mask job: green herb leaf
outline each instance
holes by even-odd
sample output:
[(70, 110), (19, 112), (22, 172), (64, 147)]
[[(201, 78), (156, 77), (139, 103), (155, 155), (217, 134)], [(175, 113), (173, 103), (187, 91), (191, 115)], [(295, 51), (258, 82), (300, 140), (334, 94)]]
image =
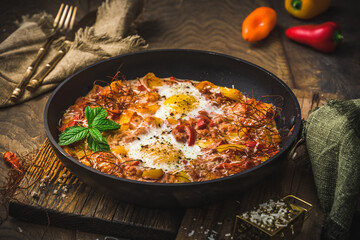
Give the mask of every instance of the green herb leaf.
[(104, 138), (99, 130), (95, 128), (89, 128), (89, 132), (96, 141), (102, 142), (106, 142), (106, 139)]
[(107, 119), (103, 119), (105, 120), (98, 120), (93, 122), (93, 127), (99, 129), (97, 130), (103, 131), (116, 130), (120, 128), (120, 125), (118, 124), (114, 121)]
[(84, 139), (86, 137), (89, 146), (91, 150), (95, 152), (100, 151), (109, 151), (110, 148), (105, 137), (103, 137), (100, 131), (106, 131), (119, 129), (121, 126), (112, 120), (107, 119), (107, 111), (100, 107), (91, 108), (89, 105), (85, 109), (85, 114), (88, 124), (88, 128), (77, 126), (70, 127), (65, 129), (59, 136), (59, 145), (62, 146), (68, 145), (80, 140)]
[(99, 120), (106, 119), (107, 115), (107, 111), (105, 109), (98, 107), (92, 108), (89, 106), (88, 105), (85, 109), (85, 114), (88, 124), (89, 127), (92, 127), (95, 122)]
[(77, 126), (73, 126), (65, 129), (59, 136), (59, 145), (62, 146), (68, 145), (78, 141), (84, 139), (89, 132), (89, 129), (84, 127)]
[(90, 128), (89, 131), (90, 134), (87, 137), (87, 142), (89, 146), (94, 152), (103, 151), (109, 151), (110, 149), (105, 137), (102, 136), (100, 131), (99, 130), (94, 128)]

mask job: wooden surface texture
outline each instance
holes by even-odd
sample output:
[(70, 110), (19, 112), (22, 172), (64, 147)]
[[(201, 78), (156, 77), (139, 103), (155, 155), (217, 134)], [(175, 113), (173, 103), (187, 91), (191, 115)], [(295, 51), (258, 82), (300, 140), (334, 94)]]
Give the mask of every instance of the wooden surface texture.
[[(121, 203), (94, 190), (80, 182), (65, 169), (56, 159), (47, 143), (43, 125), (43, 111), (50, 92), (35, 99), (10, 108), (0, 109), (0, 152), (11, 151), (24, 155), (28, 153), (38, 153), (37, 164), (44, 166), (43, 170), (34, 166), (22, 183), (27, 186), (36, 178), (41, 179), (51, 172), (48, 187), (41, 190), (38, 182), (23, 190), (17, 197), (20, 201), (12, 201), (10, 205), (11, 214), (18, 218), (9, 217), (0, 227), (0, 239), (85, 239), (104, 239), (108, 236), (113, 236), (119, 239), (139, 239), (144, 238), (161, 239), (229, 239), (233, 228), (235, 215), (271, 198), (294, 194), (315, 205), (311, 216), (305, 223), (302, 231), (296, 239), (319, 239), (323, 217), (319, 204), (310, 166), (304, 161), (290, 161), (286, 163), (284, 171), (276, 173), (247, 192), (242, 197), (197, 208), (170, 210), (149, 209)], [(147, 0), (137, 29), (139, 33), (149, 44), (149, 49), (164, 49), (173, 48), (205, 50), (222, 53), (241, 58), (256, 64), (275, 74), (290, 87), (298, 98), (302, 111), (302, 117), (306, 119), (312, 108), (325, 103), (326, 99), (336, 98), (347, 99), (360, 97), (360, 31), (359, 4), (354, 0), (349, 1), (333, 0), (330, 9), (324, 14), (311, 20), (304, 21), (293, 18), (286, 12), (282, 1), (250, 0), (196, 0)], [(318, 52), (310, 48), (293, 42), (286, 38), (284, 31), (290, 26), (325, 22), (332, 20), (338, 22), (343, 30), (344, 42), (335, 52), (328, 54)], [(2, 12), (0, 16), (0, 42), (18, 28), (14, 21), (21, 21), (22, 15), (45, 11), (55, 14), (61, 2), (76, 3), (79, 7), (78, 20), (101, 4), (100, 0), (52, 1), (36, 1), (15, 0), (2, 3)], [(243, 40), (241, 34), (242, 20), (258, 6), (269, 6), (274, 8), (279, 16), (276, 27), (266, 39), (257, 43), (249, 43)], [(7, 175), (8, 167), (5, 163), (0, 162), (0, 179), (3, 184)], [(70, 188), (63, 199), (60, 194), (54, 194), (54, 189), (59, 191), (65, 185)], [(39, 192), (39, 198), (31, 198), (32, 191)], [(57, 182), (59, 178), (65, 179), (63, 183)], [(2, 209), (0, 213), (4, 215), (7, 209)], [(51, 226), (46, 226), (49, 216)], [(46, 208), (49, 215), (44, 214)]]

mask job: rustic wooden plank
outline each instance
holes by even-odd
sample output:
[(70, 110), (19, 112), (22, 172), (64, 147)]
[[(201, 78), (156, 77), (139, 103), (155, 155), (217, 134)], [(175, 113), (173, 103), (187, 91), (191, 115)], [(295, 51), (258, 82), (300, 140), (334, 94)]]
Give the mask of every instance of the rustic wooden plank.
[(16, 198), (10, 202), (9, 211), (10, 215), (21, 220), (29, 221), (41, 224), (104, 234), (140, 239), (168, 239), (172, 238), (176, 235), (183, 213), (181, 209), (170, 210), (168, 209), (156, 209), (141, 207), (126, 203), (121, 202), (111, 197), (98, 192), (81, 182), (64, 167), (54, 153), (48, 140), (46, 140), (35, 159), (34, 164), (30, 167), (15, 194)]

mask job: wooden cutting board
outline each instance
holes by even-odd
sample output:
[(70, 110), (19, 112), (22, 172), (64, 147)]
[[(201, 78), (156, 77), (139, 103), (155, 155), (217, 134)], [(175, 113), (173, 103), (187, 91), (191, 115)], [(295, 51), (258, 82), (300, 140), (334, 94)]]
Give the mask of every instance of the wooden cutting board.
[(55, 155), (50, 144), (49, 140), (46, 140), (39, 151), (32, 165), (27, 172), (15, 194), (16, 200), (10, 201), (9, 208), (9, 214), (17, 219), (39, 224), (75, 229), (82, 231), (98, 233), (113, 236), (127, 237), (133, 239), (174, 239), (184, 214), (184, 209), (175, 209), (171, 210), (163, 209), (157, 209), (141, 207), (119, 201), (114, 199), (95, 190), (82, 182), (68, 171)]

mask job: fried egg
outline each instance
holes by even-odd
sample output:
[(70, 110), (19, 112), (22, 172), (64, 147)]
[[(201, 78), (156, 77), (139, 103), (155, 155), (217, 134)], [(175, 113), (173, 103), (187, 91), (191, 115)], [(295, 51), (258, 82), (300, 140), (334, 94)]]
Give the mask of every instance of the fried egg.
[(187, 161), (190, 161), (197, 158), (200, 153), (201, 149), (198, 145), (189, 146), (185, 143), (177, 142), (171, 133), (171, 128), (165, 124), (160, 128), (153, 128), (148, 132), (144, 134), (138, 135), (138, 139), (130, 143), (127, 148), (127, 155), (133, 159), (138, 159), (142, 161), (144, 167), (157, 168), (161, 168), (164, 172), (173, 171), (183, 171)]
[(180, 119), (184, 119), (195, 118), (198, 114), (199, 111), (207, 111), (208, 113), (225, 114), (222, 110), (214, 106), (203, 96), (201, 94), (196, 87), (195, 87), (189, 82), (178, 82), (171, 86), (167, 85), (160, 86), (157, 88), (159, 95), (164, 99), (160, 103), (160, 107), (156, 112), (155, 116), (164, 120), (169, 118)]

